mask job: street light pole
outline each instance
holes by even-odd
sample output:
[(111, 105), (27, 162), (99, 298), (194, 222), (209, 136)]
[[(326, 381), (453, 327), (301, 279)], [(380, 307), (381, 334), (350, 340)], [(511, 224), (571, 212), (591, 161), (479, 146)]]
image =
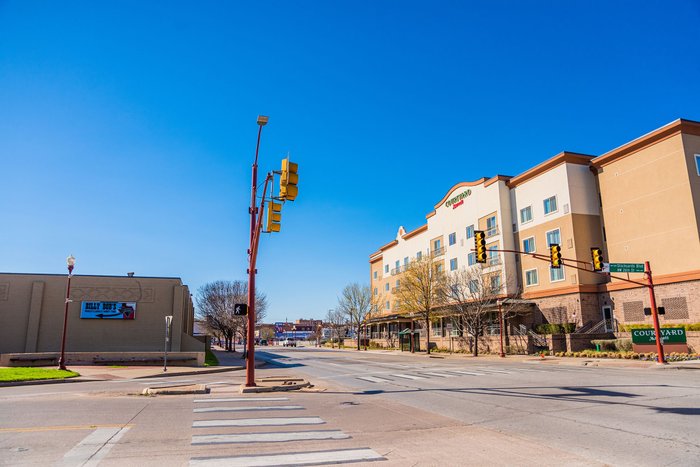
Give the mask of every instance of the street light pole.
[(72, 273), (75, 263), (75, 259), (71, 254), (66, 260), (68, 272), (67, 283), (67, 288), (65, 302), (63, 329), (62, 337), (61, 350), (60, 356), (58, 364), (60, 370), (66, 370), (65, 361), (65, 346), (67, 325), (68, 311), (68, 306), (71, 301), (70, 298), (70, 288)]
[(246, 381), (246, 386), (251, 387), (256, 386), (255, 382), (254, 367), (254, 337), (255, 315), (255, 258), (254, 245), (256, 229), (256, 216), (257, 212), (256, 203), (258, 157), (262, 127), (266, 125), (268, 121), (268, 117), (260, 115), (257, 120), (259, 128), (256, 147), (254, 163), (252, 167), (251, 200), (251, 204), (249, 210), (251, 220), (250, 225), (250, 242), (248, 252), (249, 256), (248, 281), (248, 324), (246, 344), (247, 348)]

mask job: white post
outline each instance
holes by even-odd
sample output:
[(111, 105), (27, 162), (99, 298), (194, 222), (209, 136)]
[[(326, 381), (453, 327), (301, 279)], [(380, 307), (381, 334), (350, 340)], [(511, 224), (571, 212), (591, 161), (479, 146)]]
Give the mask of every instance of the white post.
[(167, 357), (168, 345), (170, 338), (170, 330), (173, 317), (172, 315), (167, 315), (169, 316), (165, 316), (165, 335), (164, 358), (164, 364), (163, 371), (167, 373)]

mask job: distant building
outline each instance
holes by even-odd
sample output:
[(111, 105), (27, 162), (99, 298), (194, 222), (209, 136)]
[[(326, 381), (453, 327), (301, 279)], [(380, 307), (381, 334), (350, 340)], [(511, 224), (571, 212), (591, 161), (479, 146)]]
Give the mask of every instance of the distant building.
[(315, 335), (319, 328), (323, 326), (323, 320), (305, 319), (300, 319), (295, 322), (278, 322), (274, 323), (275, 331), (275, 338), (280, 340), (288, 338), (293, 338), (303, 340)]

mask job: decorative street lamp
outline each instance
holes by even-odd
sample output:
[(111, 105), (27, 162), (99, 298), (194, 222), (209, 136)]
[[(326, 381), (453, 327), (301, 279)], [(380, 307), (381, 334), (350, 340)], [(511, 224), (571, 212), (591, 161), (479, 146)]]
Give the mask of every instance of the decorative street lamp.
[(72, 272), (74, 268), (75, 263), (75, 259), (71, 254), (66, 260), (68, 272), (67, 281), (67, 288), (65, 302), (65, 306), (63, 328), (61, 350), (59, 361), (59, 370), (66, 370), (65, 361), (65, 348), (66, 334), (68, 313), (68, 309), (69, 303), (73, 300), (70, 300), (70, 285), (72, 276)]

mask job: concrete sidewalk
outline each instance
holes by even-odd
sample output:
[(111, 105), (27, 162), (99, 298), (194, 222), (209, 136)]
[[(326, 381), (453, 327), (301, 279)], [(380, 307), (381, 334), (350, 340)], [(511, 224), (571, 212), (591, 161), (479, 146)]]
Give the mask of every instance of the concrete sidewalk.
[[(68, 361), (67, 368), (80, 374), (78, 377), (59, 380), (37, 380), (8, 383), (0, 383), (0, 386), (8, 386), (46, 384), (69, 382), (102, 381), (129, 379), (135, 379), (178, 376), (188, 376), (241, 370), (245, 369), (245, 362), (242, 358), (242, 352), (229, 352), (212, 347), (212, 351), (216, 356), (219, 362), (219, 366), (198, 367), (178, 366), (168, 366), (165, 373), (162, 366), (124, 366), (116, 365), (112, 366), (98, 365), (71, 365)], [(256, 367), (264, 363), (256, 360)]]

